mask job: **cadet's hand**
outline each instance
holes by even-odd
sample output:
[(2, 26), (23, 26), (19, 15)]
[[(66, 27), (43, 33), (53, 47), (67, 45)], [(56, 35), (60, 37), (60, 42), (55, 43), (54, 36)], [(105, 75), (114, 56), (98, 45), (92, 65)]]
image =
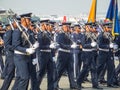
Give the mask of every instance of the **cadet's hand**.
[(35, 65), (38, 63), (38, 59), (36, 57), (35, 60), (34, 58), (32, 62), (34, 66)]
[(114, 44), (113, 49), (116, 50), (118, 49), (118, 45), (116, 44)]
[(93, 47), (94, 47), (98, 44), (96, 42), (92, 42), (91, 45)]
[(111, 42), (109, 45), (110, 48), (113, 48), (114, 46), (113, 42), (112, 44)]
[(39, 43), (37, 41), (33, 44), (33, 48), (35, 48), (35, 49), (39, 47)]
[(71, 48), (77, 48), (77, 44), (75, 43), (74, 42), (71, 46)]
[(55, 49), (56, 48), (55, 43), (51, 43), (49, 47), (52, 49)]
[(1, 38), (0, 40), (0, 44), (1, 46), (5, 43), (4, 42)]
[(33, 48), (27, 48), (26, 51), (28, 54), (33, 54), (35, 51), (35, 49)]
[(80, 49), (82, 49), (82, 45), (80, 45)]

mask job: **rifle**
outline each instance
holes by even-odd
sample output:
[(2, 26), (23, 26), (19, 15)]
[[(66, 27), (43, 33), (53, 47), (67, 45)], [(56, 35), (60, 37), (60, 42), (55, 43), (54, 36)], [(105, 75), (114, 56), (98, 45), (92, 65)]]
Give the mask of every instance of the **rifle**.
[(8, 12), (11, 14), (12, 13), (14, 15), (13, 20), (16, 24), (18, 28), (22, 33), (23, 36), (28, 43), (29, 43), (30, 47), (34, 47), (33, 46), (30, 40), (29, 41), (29, 36), (23, 31), (18, 22), (16, 18), (16, 14), (10, 9)]
[[(45, 30), (42, 30), (40, 26), (36, 23), (35, 24), (37, 28), (38, 28), (40, 32), (47, 33), (49, 33)], [(48, 39), (54, 43), (56, 43), (49, 35), (45, 34)]]
[(8, 16), (7, 18), (12, 29), (13, 31), (14, 29), (14, 28), (12, 24), (12, 22)]

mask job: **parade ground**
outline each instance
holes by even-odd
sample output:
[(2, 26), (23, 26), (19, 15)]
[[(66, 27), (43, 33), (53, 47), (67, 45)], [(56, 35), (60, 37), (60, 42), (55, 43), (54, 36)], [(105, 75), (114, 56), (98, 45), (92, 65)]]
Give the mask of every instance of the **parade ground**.
[[(63, 76), (60, 81), (59, 84), (60, 88), (63, 88), (63, 90), (70, 90), (69, 85), (68, 78), (65, 76)], [(91, 83), (87, 82), (83, 83), (82, 85), (85, 87), (81, 90), (97, 90), (90, 87), (92, 87)], [(42, 84), (41, 85), (41, 89), (43, 90), (47, 90), (47, 80), (46, 76), (43, 80)], [(107, 85), (99, 85), (103, 87), (103, 90), (120, 90), (120, 86), (119, 88), (110, 88), (105, 86)], [(10, 90), (11, 90), (12, 85), (13, 87), (14, 80), (13, 80), (9, 89)], [(1, 87), (3, 80), (0, 80), (0, 87)]]
[[(63, 90), (70, 90), (69, 85), (68, 77), (66, 76), (62, 76), (62, 78), (60, 80), (59, 84), (60, 88), (63, 88)], [(92, 88), (91, 89), (92, 85), (90, 82), (86, 82), (81, 85), (84, 87), (82, 90), (97, 90)], [(47, 90), (47, 77), (45, 76), (42, 82), (41, 87), (42, 90)], [(103, 89), (104, 90), (120, 90), (120, 86), (119, 88), (110, 88), (105, 85), (101, 85), (100, 83), (100, 85)], [(13, 87), (14, 81), (15, 80), (13, 80), (10, 86), (9, 90), (11, 90), (12, 85)], [(3, 82), (2, 78), (1, 80), (0, 78), (0, 88)], [(118, 65), (118, 61), (116, 59), (115, 63), (116, 67)], [(90, 73), (88, 78), (90, 81), (91, 76), (90, 78)], [(29, 88), (28, 90), (30, 90)], [(29, 87), (30, 89), (30, 86)]]

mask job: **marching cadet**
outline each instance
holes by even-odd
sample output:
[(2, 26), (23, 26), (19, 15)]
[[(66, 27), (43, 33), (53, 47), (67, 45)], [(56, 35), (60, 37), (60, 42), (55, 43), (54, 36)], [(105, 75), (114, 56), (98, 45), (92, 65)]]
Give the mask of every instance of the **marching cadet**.
[(38, 33), (38, 40), (39, 44), (38, 53), (38, 60), (40, 68), (40, 70), (38, 72), (38, 77), (37, 75), (38, 83), (40, 86), (41, 84), (41, 83), (46, 72), (47, 72), (47, 82), (48, 80), (47, 90), (52, 90), (54, 89), (53, 78), (53, 72), (54, 70), (53, 65), (54, 65), (52, 56), (51, 49), (55, 48), (55, 47), (54, 43), (51, 43), (51, 38), (50, 34), (52, 32), (50, 32), (51, 30), (48, 31), (47, 28), (48, 30), (47, 24), (48, 26), (48, 21), (50, 20), (41, 20), (40, 23), (41, 27), (40, 25), (40, 31)]
[[(29, 66), (30, 70), (30, 74), (31, 84), (31, 89), (29, 90), (39, 90), (39, 86), (37, 82), (36, 66), (37, 62), (38, 61), (36, 61), (38, 57), (37, 56), (37, 52), (36, 52), (32, 54), (31, 53), (30, 60), (31, 58), (31, 62)], [(39, 44), (38, 41), (36, 39), (34, 29), (35, 31), (35, 27), (36, 28), (34, 24), (32, 23), (33, 24), (29, 25), (28, 29), (29, 39), (32, 44), (35, 44), (33, 46), (36, 50), (39, 46)]]
[[(15, 74), (15, 67), (13, 58), (14, 56), (14, 47), (12, 45), (12, 36), (13, 30), (11, 28), (10, 24), (6, 24), (5, 27), (6, 25), (6, 31), (3, 37), (4, 43), (5, 49), (4, 47), (5, 51), (5, 57), (6, 55), (5, 65), (3, 73), (5, 73), (4, 81), (0, 90), (8, 90), (9, 87), (11, 82), (12, 82), (12, 80)], [(14, 23), (14, 28), (16, 28), (16, 26)]]
[(0, 22), (0, 35), (3, 40), (3, 36), (6, 31), (3, 27), (5, 26), (2, 24), (4, 23)]
[(1, 22), (0, 25), (0, 74), (2, 79), (4, 76), (2, 74), (4, 66), (2, 55), (2, 51), (4, 47), (2, 46), (4, 46), (3, 35), (5, 32), (5, 30), (4, 32), (2, 27), (3, 27), (2, 23)]
[[(54, 36), (56, 32), (55, 32), (54, 28), (55, 22), (53, 21), (49, 21), (47, 26), (47, 30), (49, 35), (50, 36), (52, 41), (55, 42), (54, 38), (55, 40), (55, 36)], [(53, 49), (52, 52), (52, 57), (56, 56), (55, 55), (55, 51), (57, 50)]]
[(21, 23), (22, 29), (17, 23), (18, 29), (14, 30), (13, 33), (12, 40), (12, 44), (15, 48), (14, 53), (14, 61), (16, 69), (16, 73), (17, 79), (16, 77), (14, 85), (12, 89), (13, 90), (26, 90), (28, 89), (29, 79), (31, 76), (31, 82), (35, 82), (31, 84), (36, 84), (31, 86), (35, 86), (33, 87), (30, 89), (34, 90), (38, 90), (38, 88), (35, 89), (35, 88), (37, 84), (37, 80), (36, 82), (32, 81), (34, 78), (35, 77), (33, 73), (33, 69), (31, 67), (33, 66), (31, 56), (35, 51), (36, 47), (35, 48), (33, 47), (37, 45), (35, 44), (32, 45), (32, 43), (29, 39), (29, 35), (28, 33), (29, 29), (28, 28), (30, 24), (31, 24), (30, 19), (32, 13), (28, 13), (20, 15), (21, 17)]
[[(91, 36), (94, 41), (97, 42), (98, 33), (96, 29), (97, 29), (98, 26), (94, 23), (92, 26), (91, 32)], [(97, 44), (95, 48), (94, 46), (93, 52), (93, 56), (94, 54), (93, 59), (95, 61), (96, 65), (97, 68), (97, 59), (98, 53), (98, 49)]]
[(54, 86), (54, 90), (62, 90), (61, 87), (60, 89), (58, 84), (60, 79), (62, 75), (65, 70), (67, 71), (70, 84), (70, 89), (78, 89), (77, 85), (74, 80), (73, 71), (73, 60), (71, 50), (71, 48), (75, 48), (78, 46), (71, 43), (73, 42), (69, 39), (71, 39), (70, 36), (70, 27), (71, 23), (62, 23), (62, 29), (58, 34), (56, 37), (56, 40), (59, 45), (60, 45), (58, 51), (57, 64), (56, 62), (57, 67), (56, 65), (57, 69), (57, 75), (58, 73), (56, 80), (55, 78)]
[[(105, 83), (106, 85), (106, 81), (107, 82), (105, 78), (106, 68), (106, 64), (105, 64), (103, 69), (100, 74), (98, 78), (99, 83), (104, 85)], [(99, 37), (97, 36), (102, 32), (102, 26), (101, 25), (97, 23), (97, 25), (96, 30), (98, 35), (96, 36)], [(99, 48), (97, 46), (98, 52), (99, 54)], [(97, 59), (97, 67), (98, 65), (98, 58)], [(98, 42), (98, 38), (97, 39)], [(97, 56), (98, 57), (98, 53)]]
[(104, 31), (99, 34), (98, 39), (99, 52), (98, 57), (98, 70), (97, 68), (98, 72), (97, 70), (98, 76), (99, 76), (104, 67), (105, 63), (107, 67), (107, 86), (110, 87), (116, 87), (113, 82), (114, 75), (115, 69), (114, 61), (113, 54), (113, 50), (114, 46), (113, 39), (111, 33), (111, 29), (112, 31), (111, 26), (113, 26), (109, 23), (105, 23), (105, 25), (103, 29)]
[(79, 46), (77, 48), (73, 49), (73, 53), (74, 65), (73, 64), (74, 68), (74, 77), (76, 80), (78, 75), (79, 75), (81, 67), (82, 61), (81, 57), (82, 49), (82, 44), (81, 46), (82, 40), (81, 39), (83, 35), (81, 32), (81, 28), (79, 24), (75, 24), (73, 27), (73, 31), (71, 35), (71, 38), (73, 41), (74, 42)]
[[(89, 33), (91, 38), (93, 42), (97, 42), (98, 32), (97, 33), (97, 28), (98, 26), (94, 23), (88, 23), (91, 25), (88, 25), (87, 29), (91, 30), (90, 31)], [(93, 65), (95, 65), (94, 68), (95, 66), (97, 70), (97, 61), (98, 49), (96, 44), (95, 48), (94, 46), (92, 51), (93, 53), (93, 59), (92, 59), (95, 64)], [(85, 79), (84, 77), (84, 81), (86, 81), (90, 82), (87, 78), (89, 74), (90, 69), (89, 71), (88, 69), (88, 74), (87, 72)], [(91, 68), (92, 68), (92, 67), (91, 66)]]
[(118, 46), (118, 49), (116, 53), (115, 54), (117, 57), (118, 55), (119, 63), (116, 68), (116, 73), (118, 81), (120, 82), (120, 75), (119, 77), (120, 71), (120, 49), (119, 51), (120, 47), (120, 41), (119, 43), (120, 39), (120, 35), (118, 35), (117, 37), (116, 35), (115, 42)]
[(91, 26), (87, 25), (86, 26), (86, 32), (82, 39), (82, 52), (83, 50), (81, 57), (82, 58), (84, 58), (83, 63), (83, 67), (81, 71), (77, 80), (77, 83), (80, 88), (81, 88), (81, 85), (84, 79), (86, 74), (87, 74), (89, 67), (91, 71), (92, 84), (92, 87), (96, 89), (101, 89), (103, 88), (99, 87), (97, 77), (97, 70), (95, 61), (93, 59), (93, 53), (94, 55), (93, 51), (97, 44), (97, 42), (95, 42), (91, 36), (90, 32), (90, 28), (89, 27)]
[(55, 79), (57, 74), (56, 65), (56, 61), (57, 49), (57, 47), (58, 49), (57, 44), (55, 40), (57, 32), (54, 30), (54, 27), (56, 23), (55, 21), (50, 20), (48, 23), (47, 28), (50, 38), (51, 36), (52, 43), (56, 43), (56, 48), (51, 49), (52, 56), (54, 64), (53, 67), (54, 65), (54, 72), (53, 77), (55, 81)]

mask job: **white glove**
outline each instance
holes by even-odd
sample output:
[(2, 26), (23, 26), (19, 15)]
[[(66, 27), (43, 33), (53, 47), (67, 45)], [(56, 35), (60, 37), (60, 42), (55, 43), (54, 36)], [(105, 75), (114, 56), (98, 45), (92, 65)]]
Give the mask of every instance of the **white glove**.
[(77, 48), (77, 44), (75, 43), (74, 42), (71, 46), (71, 48)]
[(35, 51), (35, 49), (33, 48), (27, 48), (26, 51), (28, 54), (33, 54)]
[(114, 44), (112, 43), (110, 43), (109, 47), (112, 48), (114, 47)]
[(51, 43), (49, 47), (53, 49), (56, 48), (55, 43), (52, 43), (52, 45)]
[(93, 47), (94, 47), (98, 44), (96, 42), (92, 42), (91, 45)]
[(59, 44), (58, 43), (54, 43), (55, 45), (55, 47), (59, 47)]
[(38, 59), (36, 57), (35, 60), (34, 58), (32, 62), (34, 66), (36, 64), (38, 63)]
[(113, 49), (116, 50), (118, 49), (118, 45), (116, 44), (114, 44)]
[(35, 48), (35, 49), (39, 47), (39, 43), (37, 41), (33, 44), (33, 48)]

